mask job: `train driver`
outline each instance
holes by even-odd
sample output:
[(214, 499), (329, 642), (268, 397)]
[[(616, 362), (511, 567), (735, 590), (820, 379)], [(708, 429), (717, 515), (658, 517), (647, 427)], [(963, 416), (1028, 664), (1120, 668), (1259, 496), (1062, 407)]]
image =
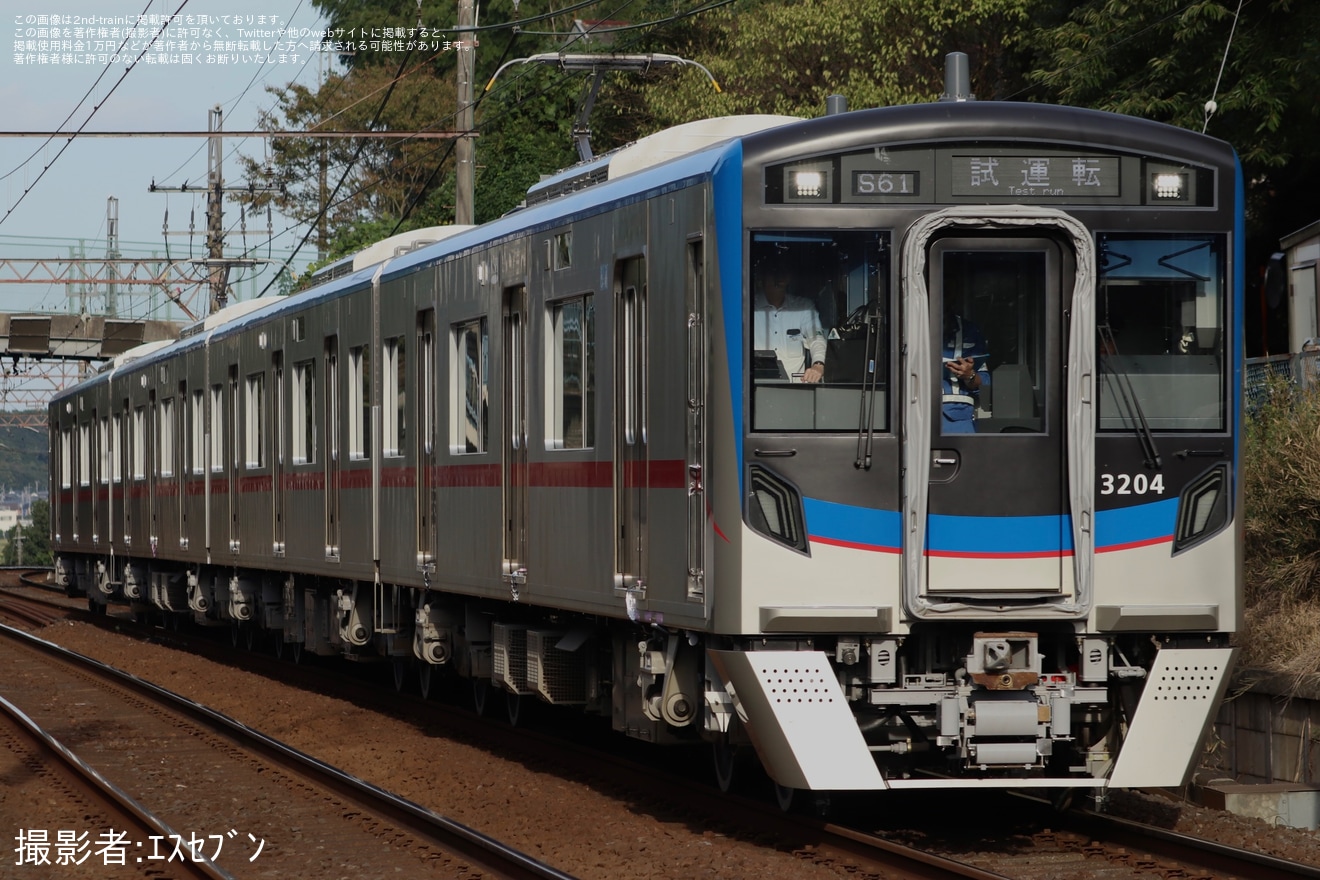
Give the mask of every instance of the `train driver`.
[(981, 393), (990, 386), (991, 378), (986, 364), (988, 351), (986, 340), (977, 324), (946, 308), (942, 355), (944, 367), (942, 409), (942, 434), (976, 433), (975, 419)]
[(791, 293), (792, 271), (783, 255), (775, 253), (759, 261), (754, 268), (753, 339), (756, 352), (773, 352), (783, 371), (782, 378), (804, 383), (819, 383), (823, 380), (827, 342), (816, 307), (810, 299)]

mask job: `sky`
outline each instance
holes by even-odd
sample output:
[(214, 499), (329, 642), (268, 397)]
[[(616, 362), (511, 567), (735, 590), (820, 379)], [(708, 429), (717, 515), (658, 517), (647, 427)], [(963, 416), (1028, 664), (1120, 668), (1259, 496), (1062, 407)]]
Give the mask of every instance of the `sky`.
[[(0, 64), (0, 132), (45, 131), (107, 131), (207, 131), (210, 107), (220, 104), (226, 130), (252, 130), (259, 112), (275, 105), (265, 86), (281, 86), (294, 80), (312, 87), (334, 61), (333, 56), (318, 52), (316, 35), (324, 26), (310, 0), (0, 0), (0, 21), (7, 32)], [(206, 205), (204, 195), (149, 193), (153, 180), (162, 187), (205, 186), (207, 170), (206, 138), (137, 137), (56, 139), (0, 137), (0, 259), (67, 257), (80, 246), (87, 256), (105, 256), (107, 198), (118, 198), (120, 251), (127, 257), (166, 256), (165, 213), (171, 233), (197, 233), (168, 236), (169, 256), (203, 255)], [(0, 284), (0, 311), (69, 311), (68, 289), (64, 286)], [(264, 140), (226, 138), (222, 170), (228, 187), (244, 183), (238, 152), (256, 158), (264, 156)], [(276, 214), (272, 248), (256, 247), (252, 255), (285, 261), (306, 231)], [(256, 295), (273, 276), (273, 268), (230, 273), (238, 300)], [(128, 32), (131, 38), (124, 53), (135, 59), (168, 16), (178, 14), (142, 61), (128, 69), (123, 61), (107, 63)], [(131, 302), (135, 317), (179, 319), (166, 304), (142, 296)], [(224, 218), (231, 250), (242, 250), (239, 207), (226, 201)], [(267, 241), (265, 213), (247, 218), (248, 247)], [(282, 26), (297, 29), (298, 37), (258, 38), (241, 30), (269, 31)], [(305, 245), (290, 268), (297, 274), (316, 256), (313, 244)], [(60, 52), (49, 48), (51, 27), (59, 28)]]

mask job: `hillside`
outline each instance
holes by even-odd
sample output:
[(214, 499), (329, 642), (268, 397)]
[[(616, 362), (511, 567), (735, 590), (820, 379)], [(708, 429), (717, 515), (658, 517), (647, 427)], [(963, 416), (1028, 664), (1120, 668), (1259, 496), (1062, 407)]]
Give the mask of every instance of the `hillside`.
[(48, 485), (49, 452), (48, 435), (44, 430), (0, 427), (0, 487), (15, 490), (26, 488), (45, 489)]

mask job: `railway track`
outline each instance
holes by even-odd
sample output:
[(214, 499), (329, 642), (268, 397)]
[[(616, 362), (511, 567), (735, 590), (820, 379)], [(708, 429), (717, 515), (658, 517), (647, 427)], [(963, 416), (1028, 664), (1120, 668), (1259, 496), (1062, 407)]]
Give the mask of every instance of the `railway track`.
[[(1073, 841), (1081, 840), (1104, 847), (1097, 852), (1099, 858), (1116, 859), (1127, 853), (1129, 859), (1140, 859), (1153, 863), (1156, 869), (1166, 871), (1165, 876), (1179, 876), (1213, 878), (1242, 878), (1246, 880), (1296, 880), (1300, 878), (1320, 879), (1320, 867), (1282, 860), (1239, 848), (1196, 838), (1112, 816), (1083, 811), (1062, 814), (1059, 823), (1062, 831), (1072, 835)], [(1071, 846), (1076, 844), (1063, 842), (1060, 837), (1060, 845)], [(1175, 875), (1174, 870), (1186, 872)]]
[[(257, 852), (232, 857), (245, 869), (295, 876), (341, 864), (357, 866), (365, 877), (401, 872), (409, 877), (449, 877), (470, 872), (493, 878), (570, 880), (569, 876), (489, 837), (350, 776), (189, 700), (13, 629), (0, 627), (12, 668), (0, 689), (40, 727), (70, 732), (69, 752), (85, 754), (111, 784), (145, 802), (159, 801), (181, 834), (162, 832), (167, 842), (200, 838), (208, 847), (225, 843), (226, 837)], [(152, 837), (133, 839), (136, 849)]]
[[(113, 829), (112, 835), (89, 839), (77, 833), (80, 829), (66, 825), (52, 838), (48, 830), (25, 826), (17, 840), (17, 864), (75, 864), (99, 854), (100, 868), (138, 864), (144, 859), (134, 847), (131, 855), (122, 844), (130, 842), (180, 840), (184, 837), (59, 741), (9, 700), (0, 697), (0, 740), (8, 757), (40, 777), (48, 801), (58, 799), (74, 803), (80, 821), (92, 820), (105, 829)], [(155, 876), (209, 880), (234, 880), (232, 874), (220, 868), (202, 852), (184, 859), (156, 858), (158, 847), (146, 856)], [(7, 771), (8, 784), (15, 784)]]
[[(172, 645), (229, 663), (236, 662), (265, 676), (292, 679), (303, 687), (336, 694), (356, 704), (368, 704), (382, 711), (417, 713), (437, 719), (438, 725), (453, 733), (487, 740), (499, 751), (530, 752), (535, 763), (556, 766), (558, 772), (581, 778), (597, 778), (611, 786), (624, 785), (640, 793), (653, 789), (657, 782), (654, 767), (602, 753), (599, 748), (574, 747), (557, 737), (520, 729), (516, 730), (475, 717), (471, 712), (436, 702), (390, 695), (383, 700), (380, 688), (329, 674), (322, 668), (293, 665), (262, 653), (239, 652), (200, 633), (167, 633), (143, 625), (137, 635), (169, 641)], [(838, 827), (803, 825), (798, 817), (786, 816), (775, 807), (749, 799), (738, 799), (737, 813), (754, 821), (754, 834), (778, 836), (799, 858), (827, 865), (848, 865), (850, 870), (900, 880), (1004, 880), (1002, 875), (978, 869), (956, 861)], [(695, 810), (717, 817), (728, 812), (731, 802), (704, 785), (673, 776), (660, 785), (663, 799), (684, 810)], [(129, 632), (140, 628), (122, 619), (112, 624)], [(62, 597), (52, 596), (47, 600), (53, 609), (66, 606)], [(135, 687), (153, 687), (135, 680)], [(188, 703), (187, 712), (199, 711)], [(24, 599), (34, 604), (44, 600)]]

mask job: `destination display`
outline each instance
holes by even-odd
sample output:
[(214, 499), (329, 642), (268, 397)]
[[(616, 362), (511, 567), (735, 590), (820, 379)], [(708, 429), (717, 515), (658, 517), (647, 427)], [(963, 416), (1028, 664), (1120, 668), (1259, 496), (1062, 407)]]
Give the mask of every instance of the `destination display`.
[(949, 157), (951, 194), (956, 197), (1006, 196), (1028, 200), (1085, 197), (1116, 197), (1121, 195), (1120, 159), (1114, 156), (1010, 155), (955, 153)]

